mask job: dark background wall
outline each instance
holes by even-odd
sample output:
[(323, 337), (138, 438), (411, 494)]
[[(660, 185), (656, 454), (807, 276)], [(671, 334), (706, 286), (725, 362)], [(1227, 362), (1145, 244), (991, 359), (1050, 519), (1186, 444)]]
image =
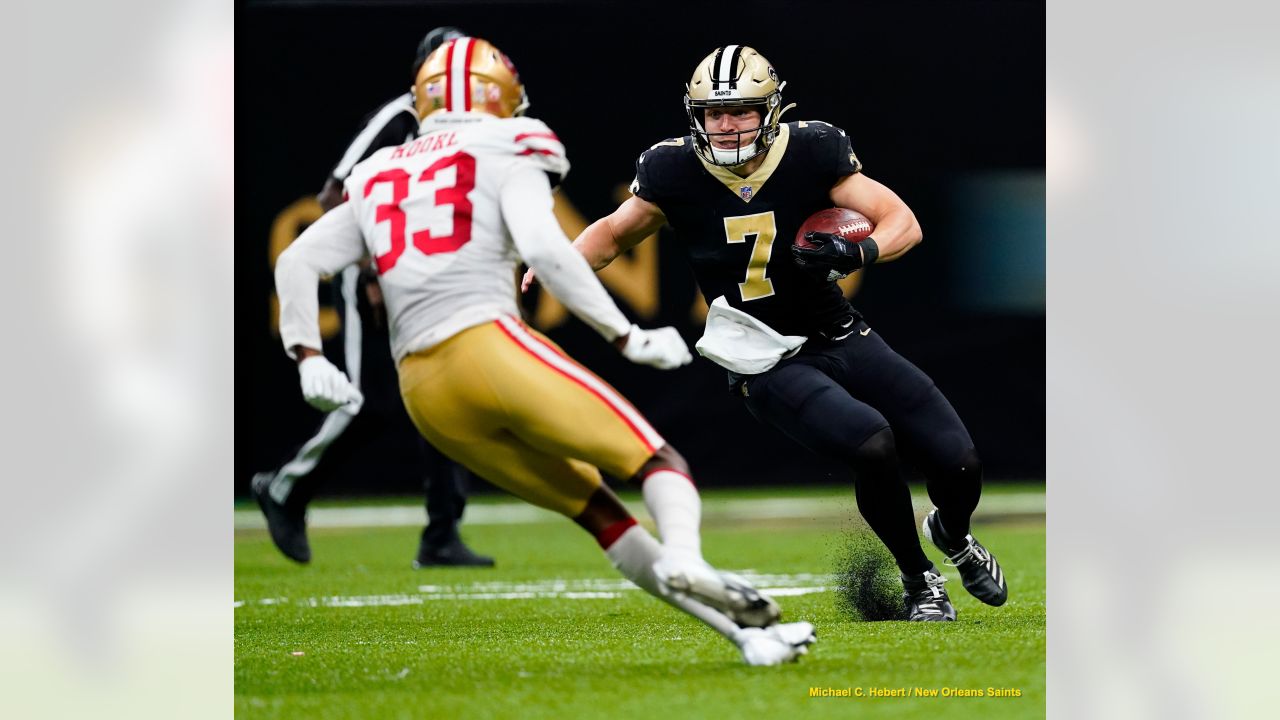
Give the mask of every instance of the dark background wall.
[[(288, 238), (305, 225), (280, 221), (284, 210), (315, 193), (368, 112), (407, 89), (414, 48), (427, 29), (449, 23), (492, 41), (514, 60), (533, 100), (529, 114), (546, 121), (565, 142), (573, 167), (563, 191), (589, 221), (613, 210), (618, 188), (631, 180), (636, 156), (655, 141), (687, 133), (682, 105), (683, 84), (700, 58), (721, 44), (749, 44), (763, 52), (787, 83), (783, 102), (797, 102), (786, 120), (821, 119), (846, 128), (868, 175), (891, 186), (913, 207), (924, 229), (925, 242), (899, 262), (872, 268), (852, 300), (881, 335), (934, 378), (965, 419), (993, 480), (1044, 478), (1044, 7), (1038, 2), (739, 2), (727, 5), (657, 2), (613, 5), (577, 2), (501, 2), (358, 5), (287, 3), (250, 4), (244, 11), (238, 41), (237, 303), (239, 358), (237, 493), (244, 494), (250, 473), (276, 465), (313, 432), (321, 417), (300, 399), (295, 371), (274, 334), (270, 242), (273, 227)], [(727, 391), (723, 371), (703, 358), (676, 372), (662, 372), (630, 365), (576, 319), (544, 329), (554, 340), (625, 393), (688, 458), (703, 485), (819, 482), (843, 479), (843, 472), (754, 421)], [(319, 472), (326, 493), (412, 492), (422, 480), (412, 434), (391, 383), (370, 379), (375, 388), (360, 419)], [(659, 240), (658, 307), (648, 318), (619, 303), (645, 325), (676, 324), (692, 344), (702, 330), (689, 313), (696, 294), (691, 275), (666, 236)], [(383, 334), (366, 339), (366, 375), (392, 377)]]

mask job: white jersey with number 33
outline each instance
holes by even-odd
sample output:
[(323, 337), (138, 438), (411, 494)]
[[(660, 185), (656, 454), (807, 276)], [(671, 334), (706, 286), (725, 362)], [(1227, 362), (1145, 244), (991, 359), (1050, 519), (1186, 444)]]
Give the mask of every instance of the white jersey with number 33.
[(290, 354), (296, 346), (320, 348), (314, 285), (319, 274), (333, 273), (367, 255), (375, 262), (390, 324), (392, 353), (396, 360), (445, 340), (464, 329), (505, 316), (519, 316), (515, 284), (518, 262), (525, 260), (570, 310), (609, 340), (627, 333), (631, 326), (600, 285), (580, 254), (571, 249), (553, 214), (550, 175), (558, 182), (570, 168), (561, 143), (543, 122), (528, 118), (501, 119), (472, 114), (438, 113), (423, 123), (419, 137), (399, 146), (383, 148), (355, 167), (345, 182), (348, 201), (319, 219), (288, 249), (277, 264), (277, 289), (281, 298), (281, 337)]
[[(512, 285), (520, 258), (504, 223), (500, 205), (501, 185), (518, 166), (532, 164), (563, 179), (569, 168), (563, 145), (543, 122), (531, 118), (479, 119), (467, 122), (429, 120), (418, 138), (399, 146), (384, 148), (356, 166), (344, 185), (371, 258), (375, 261), (391, 324), (393, 353), (397, 360), (409, 352), (436, 344), (458, 331), (503, 315), (519, 315)], [(543, 198), (531, 197), (528, 202), (542, 202)]]

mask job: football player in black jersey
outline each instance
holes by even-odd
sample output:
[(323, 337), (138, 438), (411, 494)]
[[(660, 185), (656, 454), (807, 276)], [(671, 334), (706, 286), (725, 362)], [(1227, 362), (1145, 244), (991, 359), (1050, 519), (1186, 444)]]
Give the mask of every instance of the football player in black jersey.
[[(865, 175), (844, 131), (823, 121), (781, 123), (783, 83), (767, 60), (751, 47), (730, 45), (717, 49), (700, 62), (687, 86), (685, 102), (691, 134), (655, 144), (640, 156), (631, 197), (610, 215), (589, 226), (573, 243), (597, 271), (667, 223), (689, 260), (710, 310), (699, 352), (727, 368), (732, 389), (754, 416), (819, 454), (842, 461), (852, 469), (858, 507), (872, 529), (892, 553), (901, 572), (908, 618), (918, 621), (954, 620), (955, 612), (944, 589), (944, 579), (923, 552), (915, 528), (911, 497), (899, 465), (899, 450), (924, 472), (934, 509), (924, 520), (924, 533), (956, 565), (966, 589), (984, 603), (1000, 606), (1007, 599), (1007, 585), (995, 558), (970, 534), (970, 520), (981, 492), (981, 461), (967, 430), (953, 408), (928, 376), (894, 351), (861, 319), (834, 281), (865, 266), (897, 259), (921, 241), (922, 232), (912, 211), (893, 191)], [(785, 249), (809, 215), (833, 205), (856, 210), (872, 220), (875, 235), (855, 244), (821, 232), (806, 236), (815, 247)]]

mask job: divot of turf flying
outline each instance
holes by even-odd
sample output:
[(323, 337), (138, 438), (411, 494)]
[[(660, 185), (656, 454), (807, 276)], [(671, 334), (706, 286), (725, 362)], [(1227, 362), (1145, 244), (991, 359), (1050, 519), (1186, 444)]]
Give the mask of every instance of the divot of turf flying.
[(837, 582), (836, 603), (841, 613), (855, 621), (869, 622), (906, 619), (906, 612), (902, 597), (902, 586), (895, 562), (887, 550), (874, 535), (865, 532), (845, 531), (844, 546), (838, 555), (835, 570)]

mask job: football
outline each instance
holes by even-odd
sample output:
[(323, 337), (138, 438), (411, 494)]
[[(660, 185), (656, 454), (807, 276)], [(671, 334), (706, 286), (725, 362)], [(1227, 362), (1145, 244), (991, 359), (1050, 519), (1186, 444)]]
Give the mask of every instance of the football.
[(814, 213), (802, 225), (795, 236), (794, 245), (804, 248), (815, 247), (803, 238), (807, 232), (823, 232), (837, 234), (850, 241), (855, 242), (865, 239), (872, 234), (874, 228), (870, 220), (860, 213), (846, 208), (834, 207)]

